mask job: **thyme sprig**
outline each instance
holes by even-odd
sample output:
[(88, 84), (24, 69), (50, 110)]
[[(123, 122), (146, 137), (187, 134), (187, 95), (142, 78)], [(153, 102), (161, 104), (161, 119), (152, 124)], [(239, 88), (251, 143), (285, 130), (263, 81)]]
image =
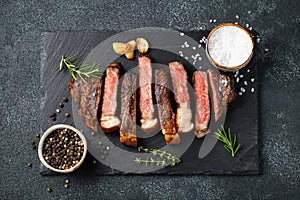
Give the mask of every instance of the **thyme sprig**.
[(135, 161), (138, 164), (144, 164), (147, 166), (148, 164), (153, 165), (155, 165), (156, 163), (157, 166), (162, 165), (160, 166), (165, 166), (169, 165), (173, 167), (177, 165), (181, 162), (180, 158), (176, 157), (176, 156), (171, 154), (166, 151), (163, 151), (159, 149), (153, 149), (145, 148), (142, 146), (138, 147), (138, 152), (142, 152), (141, 151), (152, 154), (155, 157), (153, 158), (145, 158), (147, 159), (136, 158)]
[(235, 133), (232, 138), (231, 133), (231, 131), (229, 127), (227, 133), (222, 125), (222, 129), (220, 131), (218, 128), (218, 131), (214, 133), (214, 136), (220, 141), (224, 143), (224, 147), (231, 155), (233, 157), (235, 156), (240, 147), (240, 144), (236, 145), (237, 138)]
[(71, 75), (76, 81), (77, 77), (77, 74), (86, 84), (88, 78), (100, 78), (103, 74), (104, 73), (100, 70), (99, 69), (99, 65), (95, 65), (95, 63), (94, 63), (91, 65), (85, 64), (80, 66), (76, 66), (77, 61), (73, 62), (70, 60), (72, 60), (77, 56), (75, 55), (65, 58), (63, 55), (59, 64), (54, 70), (55, 72), (59, 70), (61, 70), (65, 68), (69, 71)]

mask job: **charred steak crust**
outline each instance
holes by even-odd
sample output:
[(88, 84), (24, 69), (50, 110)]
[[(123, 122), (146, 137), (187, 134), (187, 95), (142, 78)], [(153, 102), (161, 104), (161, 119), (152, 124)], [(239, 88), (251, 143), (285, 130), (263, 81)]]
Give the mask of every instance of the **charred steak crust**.
[(136, 81), (137, 77), (136, 73), (131, 73), (127, 72), (129, 73), (125, 73), (123, 83), (122, 81), (121, 94), (121, 114), (120, 119), (121, 117), (120, 136), (120, 142), (125, 145), (130, 146), (137, 147), (136, 126), (136, 103), (137, 105), (136, 98)]
[(208, 71), (210, 82), (211, 89), (212, 93), (213, 108), (215, 115), (215, 121), (218, 121), (224, 113), (227, 107), (228, 103), (232, 102), (236, 95), (235, 92), (234, 85), (234, 81), (229, 77), (225, 75), (220, 75), (215, 73), (213, 70), (209, 69)]
[(173, 143), (171, 144), (177, 144), (181, 141), (180, 140), (179, 136), (176, 130), (175, 115), (175, 114), (172, 109), (170, 99), (169, 83), (168, 79), (167, 74), (165, 71), (160, 69), (161, 70), (155, 70), (155, 94), (156, 100), (158, 107), (158, 112), (161, 128), (165, 138), (167, 144)]
[(193, 75), (194, 91), (196, 99), (195, 114), (195, 126), (196, 130), (195, 133), (196, 137), (200, 138), (206, 135), (206, 132), (208, 129), (210, 118), (210, 105), (209, 92), (208, 87), (207, 72), (200, 71), (196, 71)]
[(84, 122), (93, 132), (97, 132), (97, 122), (98, 124), (97, 115), (101, 96), (102, 78), (103, 77), (99, 78), (90, 78), (88, 79), (88, 83), (86, 84), (80, 79), (79, 78), (75, 80), (72, 77), (68, 83), (68, 86), (70, 90), (71, 95), (74, 101), (78, 111), (78, 115), (82, 117)]

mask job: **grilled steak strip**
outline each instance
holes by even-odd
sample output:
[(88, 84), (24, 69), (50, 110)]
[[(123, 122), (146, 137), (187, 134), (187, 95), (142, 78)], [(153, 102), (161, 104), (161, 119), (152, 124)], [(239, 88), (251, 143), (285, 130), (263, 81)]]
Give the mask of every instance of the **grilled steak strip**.
[(104, 86), (103, 100), (102, 107), (102, 112), (100, 120), (100, 125), (104, 132), (110, 132), (115, 130), (118, 129), (120, 122), (119, 118), (116, 116), (117, 102), (117, 90), (118, 86), (119, 74), (120, 67), (118, 63), (115, 62), (111, 64), (106, 68), (106, 74)]
[(86, 84), (80, 79), (79, 78), (75, 80), (71, 78), (68, 84), (69, 89), (78, 111), (78, 115), (82, 117), (84, 122), (93, 132), (97, 132), (97, 124), (98, 122), (97, 117), (99, 106), (101, 96), (102, 78), (90, 78), (88, 79), (88, 83)]
[(234, 98), (235, 97), (234, 84), (233, 80), (231, 80), (229, 76), (216, 74), (213, 70), (209, 69), (208, 72), (210, 81), (210, 85), (212, 90), (212, 96), (213, 106), (215, 121), (218, 121), (224, 113), (227, 107), (227, 104), (231, 102)]
[(170, 62), (169, 65), (169, 69), (171, 73), (172, 80), (175, 97), (175, 100), (177, 104), (176, 123), (178, 130), (178, 132), (188, 132), (192, 130), (194, 126), (194, 125), (191, 121), (192, 117), (192, 113), (190, 107), (190, 100), (188, 92), (187, 83), (187, 75), (185, 70), (183, 66), (180, 62)]
[(157, 120), (154, 116), (154, 108), (152, 96), (152, 86), (151, 88), (152, 80), (152, 70), (151, 61), (149, 57), (147, 56), (139, 56), (138, 59), (139, 78), (140, 94), (140, 101), (141, 123), (141, 128), (145, 131), (150, 131), (154, 129), (158, 124)]
[(120, 142), (125, 145), (130, 146), (136, 147), (137, 145), (136, 128), (136, 81), (137, 77), (136, 73), (129, 73), (129, 72), (124, 75), (124, 79), (122, 83), (121, 92), (121, 114), (120, 119), (121, 117), (120, 136)]
[(179, 136), (176, 130), (175, 118), (175, 114), (172, 109), (170, 99), (169, 83), (167, 75), (165, 71), (160, 69), (155, 71), (155, 92), (156, 100), (158, 107), (158, 112), (160, 123), (161, 128), (165, 138), (167, 144), (177, 144), (181, 141), (180, 140)]
[(195, 126), (196, 130), (195, 133), (196, 137), (200, 138), (206, 135), (205, 131), (206, 132), (208, 128), (210, 117), (210, 104), (208, 87), (207, 76), (207, 72), (196, 71), (193, 75), (194, 91), (196, 99), (195, 116)]

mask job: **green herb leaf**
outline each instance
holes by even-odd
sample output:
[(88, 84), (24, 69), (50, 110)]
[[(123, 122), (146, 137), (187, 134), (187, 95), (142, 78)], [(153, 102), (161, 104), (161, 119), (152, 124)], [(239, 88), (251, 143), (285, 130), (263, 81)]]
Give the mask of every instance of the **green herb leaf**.
[[(235, 133), (232, 138), (231, 133), (231, 131), (229, 127), (227, 133), (222, 125), (222, 127), (220, 131), (219, 129), (218, 131), (214, 133), (214, 137), (215, 137), (220, 141), (224, 143), (224, 147), (231, 155), (233, 158), (236, 155), (240, 147), (240, 144), (239, 144), (236, 146), (237, 137)], [(232, 140), (233, 137), (233, 142)]]
[(92, 65), (85, 64), (81, 66), (76, 66), (77, 61), (72, 62), (71, 60), (75, 58), (77, 56), (75, 55), (65, 58), (63, 55), (59, 64), (54, 70), (55, 72), (58, 71), (63, 70), (61, 69), (66, 68), (70, 73), (71, 75), (75, 80), (77, 75), (81, 78), (84, 83), (86, 83), (89, 81), (86, 79), (91, 78), (100, 78), (103, 74), (104, 73), (100, 70), (99, 69), (99, 65), (95, 66), (95, 63)]

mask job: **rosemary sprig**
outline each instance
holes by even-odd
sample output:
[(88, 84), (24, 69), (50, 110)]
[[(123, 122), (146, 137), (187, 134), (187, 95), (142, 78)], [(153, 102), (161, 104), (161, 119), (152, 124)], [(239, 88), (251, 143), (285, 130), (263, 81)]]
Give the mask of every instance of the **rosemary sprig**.
[(144, 148), (143, 146), (139, 146), (141, 147), (138, 147), (138, 151), (144, 151), (144, 152), (152, 154), (152, 155), (157, 158), (147, 158), (144, 160), (143, 160), (140, 158), (136, 158), (135, 161), (136, 163), (140, 164), (144, 163), (146, 165), (150, 164), (152, 165), (156, 164), (157, 166), (162, 165), (160, 166), (165, 166), (169, 165), (173, 167), (177, 165), (181, 162), (180, 158), (177, 157), (165, 151), (163, 151), (159, 149), (152, 149)]
[(214, 136), (220, 141), (224, 143), (224, 147), (231, 155), (233, 157), (235, 156), (240, 147), (240, 145), (239, 143), (236, 147), (236, 143), (237, 139), (236, 134), (233, 135), (233, 137), (232, 139), (231, 132), (230, 128), (228, 128), (228, 132), (227, 133), (222, 125), (222, 130), (217, 129), (219, 130), (218, 131), (214, 133)]
[(69, 71), (71, 75), (76, 81), (77, 77), (77, 74), (86, 84), (88, 78), (99, 78), (103, 75), (102, 71), (98, 69), (99, 65), (95, 65), (95, 63), (94, 63), (91, 65), (85, 64), (81, 66), (76, 66), (76, 61), (74, 62), (70, 61), (76, 57), (76, 55), (74, 55), (67, 58), (66, 59), (63, 55), (60, 62), (60, 63), (54, 70), (55, 72), (64, 68), (65, 68)]

